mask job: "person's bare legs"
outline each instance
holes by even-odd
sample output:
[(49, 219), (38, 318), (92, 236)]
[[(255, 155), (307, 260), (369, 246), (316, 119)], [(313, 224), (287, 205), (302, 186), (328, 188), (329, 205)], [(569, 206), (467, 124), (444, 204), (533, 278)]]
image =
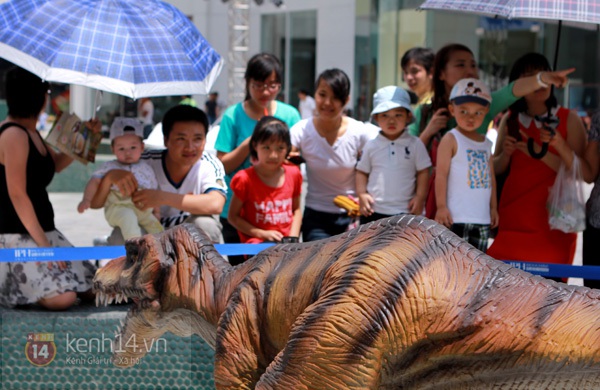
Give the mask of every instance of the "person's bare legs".
[(69, 291), (64, 293), (53, 296), (49, 298), (45, 297), (40, 299), (38, 302), (40, 305), (49, 310), (54, 310), (58, 311), (65, 310), (72, 306), (76, 302), (77, 296), (76, 292)]

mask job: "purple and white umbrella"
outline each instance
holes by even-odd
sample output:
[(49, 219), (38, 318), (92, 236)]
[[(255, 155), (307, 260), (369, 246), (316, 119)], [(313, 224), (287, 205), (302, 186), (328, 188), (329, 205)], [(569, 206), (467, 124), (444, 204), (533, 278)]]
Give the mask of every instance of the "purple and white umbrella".
[(158, 0), (12, 0), (0, 5), (0, 57), (32, 72), (48, 81), (77, 84), (134, 98), (170, 95), (207, 94), (220, 72), (223, 64), (221, 56), (210, 46), (190, 20), (175, 7)]
[(600, 24), (600, 0), (476, 0), (425, 0), (418, 9), (427, 10), (436, 10), (453, 11), (490, 16), (503, 17), (509, 19), (527, 19), (550, 20), (558, 21), (559, 25), (554, 64), (555, 68), (559, 43), (561, 26), (563, 21)]
[(571, 0), (427, 0), (418, 8), (426, 10), (438, 10), (457, 11), (492, 16), (500, 16), (509, 19), (537, 19), (556, 20), (589, 23), (600, 23), (600, 1), (580, 0), (575, 1)]

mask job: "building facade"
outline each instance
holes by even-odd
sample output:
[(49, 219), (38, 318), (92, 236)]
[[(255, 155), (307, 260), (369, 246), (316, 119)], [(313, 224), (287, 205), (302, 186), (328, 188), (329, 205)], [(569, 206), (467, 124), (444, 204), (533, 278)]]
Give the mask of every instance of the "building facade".
[[(285, 79), (281, 99), (294, 105), (298, 102), (296, 94), (299, 88), (313, 89), (314, 79), (323, 70), (336, 67), (348, 73), (352, 81), (352, 96), (349, 107), (355, 117), (366, 120), (371, 109), (371, 97), (378, 87), (393, 84), (404, 86), (399, 62), (404, 52), (412, 47), (423, 46), (436, 50), (448, 43), (462, 43), (472, 49), (478, 62), (481, 76), (494, 90), (506, 84), (511, 66), (518, 57), (530, 51), (540, 52), (553, 62), (556, 49), (557, 23), (536, 21), (502, 20), (470, 14), (417, 10), (422, 0), (285, 0), (280, 7), (267, 0), (260, 6), (250, 0), (249, 23), (250, 30), (249, 55), (262, 51), (272, 52), (282, 60), (285, 70)], [(564, 105), (582, 112), (597, 108), (599, 103), (600, 70), (600, 34), (596, 25), (579, 25), (564, 23), (562, 29), (556, 69), (576, 68), (567, 89), (556, 91), (559, 101)], [(220, 1), (189, 2), (184, 0), (169, 0), (193, 20), (211, 44), (226, 57), (228, 50), (228, 4)], [(228, 102), (227, 72), (224, 70), (213, 88), (219, 91), (224, 101)]]
[[(284, 0), (280, 7), (269, 0), (264, 0), (261, 6), (250, 0), (248, 57), (261, 51), (273, 52), (283, 61), (285, 72), (281, 100), (297, 105), (297, 92), (301, 87), (312, 91), (315, 78), (322, 70), (335, 67), (344, 70), (352, 79), (352, 96), (348, 107), (356, 118), (366, 120), (370, 111), (372, 95), (378, 87), (393, 84), (404, 86), (399, 61), (404, 52), (413, 46), (426, 46), (436, 50), (448, 43), (458, 42), (472, 48), (480, 68), (480, 76), (494, 89), (506, 84), (510, 67), (520, 55), (532, 51), (544, 53), (552, 63), (556, 47), (557, 24), (534, 21), (509, 21), (468, 14), (417, 10), (422, 0)], [(600, 78), (599, 66), (599, 35), (597, 26), (564, 24), (562, 29), (557, 69), (575, 67), (569, 87), (557, 92), (560, 103), (583, 112), (598, 107)], [(218, 0), (193, 1), (179, 0), (167, 0), (189, 16), (211, 45), (226, 59), (225, 67), (213, 87), (224, 104), (235, 103), (229, 97), (228, 67), (233, 66), (228, 60), (230, 28), (228, 14), (229, 3)], [(130, 115), (135, 108), (135, 102), (105, 93), (103, 111)], [(169, 105), (177, 104), (177, 97), (155, 98), (157, 107), (156, 120)], [(205, 96), (196, 96), (196, 100), (202, 106)], [(0, 65), (0, 72), (8, 65)]]

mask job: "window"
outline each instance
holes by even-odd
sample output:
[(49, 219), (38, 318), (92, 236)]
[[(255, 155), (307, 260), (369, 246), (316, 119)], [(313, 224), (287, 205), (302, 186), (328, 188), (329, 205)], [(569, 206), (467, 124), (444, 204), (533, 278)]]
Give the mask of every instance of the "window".
[(316, 76), (315, 72), (316, 64), (316, 10), (285, 13), (262, 15), (261, 50), (275, 54), (283, 64), (284, 70), (284, 79), (279, 99), (297, 107), (298, 103), (297, 91), (302, 88), (312, 91)]

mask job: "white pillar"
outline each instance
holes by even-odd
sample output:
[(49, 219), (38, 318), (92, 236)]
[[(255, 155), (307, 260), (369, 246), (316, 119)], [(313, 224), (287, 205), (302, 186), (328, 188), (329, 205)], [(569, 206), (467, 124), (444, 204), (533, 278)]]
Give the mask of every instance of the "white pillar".
[(70, 89), (70, 111), (75, 114), (79, 116), (82, 120), (87, 120), (91, 118), (93, 113), (94, 107), (93, 108), (94, 103), (95, 91), (94, 89), (83, 86), (71, 84)]

